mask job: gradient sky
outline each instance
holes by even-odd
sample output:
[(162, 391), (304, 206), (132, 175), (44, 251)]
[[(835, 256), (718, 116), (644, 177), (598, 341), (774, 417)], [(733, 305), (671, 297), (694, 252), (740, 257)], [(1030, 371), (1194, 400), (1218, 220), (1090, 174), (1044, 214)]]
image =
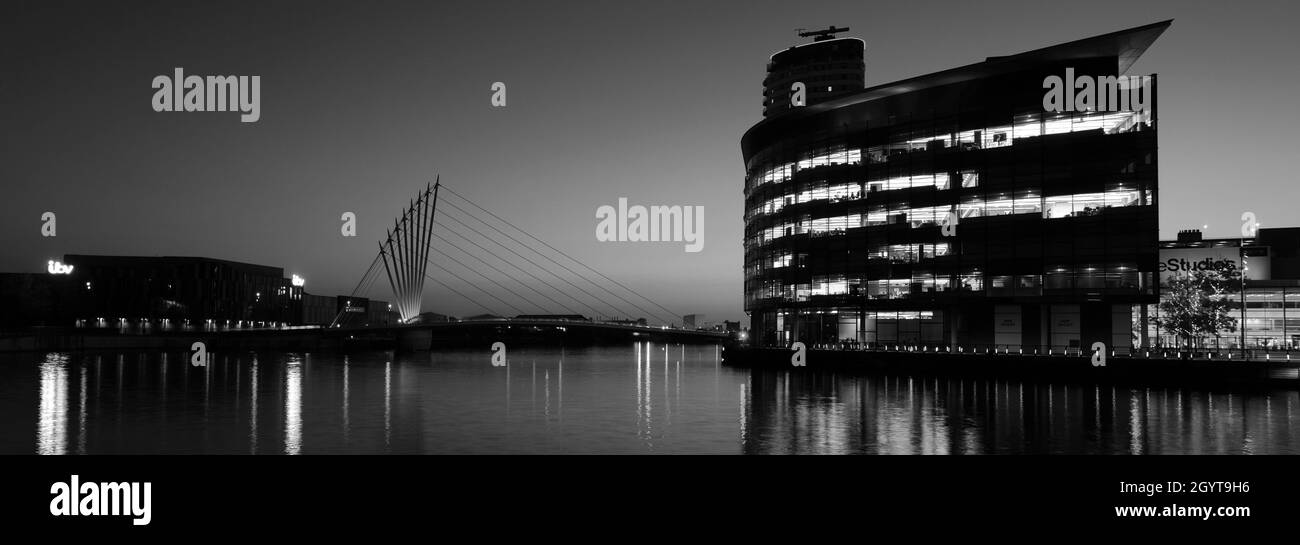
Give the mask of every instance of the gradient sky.
[[(0, 271), (35, 272), (62, 254), (196, 255), (284, 267), (307, 278), (311, 293), (349, 293), (373, 257), (383, 230), (412, 195), (439, 172), (447, 185), (679, 313), (703, 313), (715, 321), (742, 317), (742, 164), (738, 139), (761, 115), (761, 82), (769, 54), (800, 42), (793, 29), (848, 25), (867, 45), (868, 86), (1171, 18), (1175, 23), (1132, 69), (1160, 75), (1161, 237), (1170, 238), (1181, 228), (1209, 225), (1209, 235), (1235, 235), (1243, 211), (1253, 211), (1265, 226), (1298, 226), (1292, 170), (1294, 129), (1300, 126), (1297, 9), (1284, 2), (814, 2), (501, 2), (479, 1), (426, 3), (225, 2), (107, 3), (22, 2), (6, 4), (0, 26)], [(262, 75), (261, 122), (244, 124), (232, 113), (156, 113), (150, 108), (151, 79), (180, 65), (189, 74)], [(635, 204), (704, 205), (705, 251), (685, 254), (681, 244), (600, 243), (595, 240), (595, 209), (623, 197)], [(424, 308), (457, 315), (480, 310), (430, 284)], [(359, 237), (339, 237), (339, 215), (348, 210), (359, 215)], [(490, 85), (496, 80), (508, 84), (508, 107), (490, 108)], [(58, 213), (58, 237), (40, 237), (41, 212)]]

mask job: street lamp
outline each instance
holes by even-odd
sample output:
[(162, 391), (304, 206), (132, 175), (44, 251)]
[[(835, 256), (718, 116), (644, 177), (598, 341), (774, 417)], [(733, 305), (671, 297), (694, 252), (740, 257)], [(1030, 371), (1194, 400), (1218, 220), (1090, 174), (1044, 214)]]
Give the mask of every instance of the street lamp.
[(1249, 269), (1245, 249), (1245, 239), (1243, 236), (1239, 249), (1239, 258), (1242, 264), (1242, 268), (1240, 280), (1240, 296), (1241, 308), (1240, 312), (1241, 328), (1241, 348), (1243, 352), (1243, 359), (1246, 355), (1246, 306), (1247, 302), (1246, 291), (1246, 275)]

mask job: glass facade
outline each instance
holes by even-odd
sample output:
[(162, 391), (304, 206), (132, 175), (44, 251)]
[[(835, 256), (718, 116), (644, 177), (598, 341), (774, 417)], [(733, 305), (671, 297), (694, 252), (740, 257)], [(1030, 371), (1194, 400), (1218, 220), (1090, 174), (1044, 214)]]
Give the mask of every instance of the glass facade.
[(745, 134), (745, 300), (755, 344), (782, 347), (796, 340), (819, 345), (871, 346), (892, 343), (1025, 347), (1078, 346), (1088, 339), (1129, 343), (1133, 307), (1155, 302), (1158, 247), (1156, 110), (1046, 113), (1042, 105), (1042, 79), (1069, 66), (1089, 73), (1116, 75), (1122, 66), (1120, 56), (1096, 56), (1097, 47), (1075, 49), (1069, 43), (1053, 54), (1051, 48), (873, 88), (808, 109), (795, 109), (759, 123)]
[[(1222, 330), (1217, 337), (1205, 338), (1197, 349), (1237, 349), (1244, 348), (1254, 350), (1300, 350), (1300, 280), (1289, 286), (1247, 286), (1245, 293), (1245, 313), (1241, 312), (1239, 292), (1230, 296), (1234, 306), (1232, 316), (1239, 321), (1235, 331)], [(1148, 316), (1146, 331), (1152, 348), (1187, 348), (1184, 341), (1157, 327), (1154, 319), (1160, 316), (1159, 305), (1151, 305), (1147, 308)], [(1140, 319), (1135, 315), (1135, 324)], [(1243, 332), (1242, 323), (1246, 324)]]
[[(1156, 326), (1161, 314), (1160, 305), (1146, 306), (1146, 321), (1135, 313), (1134, 321), (1136, 325), (1135, 336), (1145, 332), (1149, 348), (1212, 351), (1219, 350), (1286, 351), (1300, 349), (1300, 228), (1282, 228), (1260, 229), (1256, 238), (1202, 239), (1199, 230), (1181, 231), (1179, 240), (1161, 242), (1161, 281), (1163, 287), (1172, 277), (1180, 277), (1192, 271), (1218, 267), (1240, 272), (1245, 278), (1235, 290), (1220, 297), (1230, 302), (1230, 316), (1236, 320), (1236, 327), (1197, 339), (1181, 339)], [(1162, 302), (1172, 297), (1169, 290), (1164, 290), (1161, 297)]]

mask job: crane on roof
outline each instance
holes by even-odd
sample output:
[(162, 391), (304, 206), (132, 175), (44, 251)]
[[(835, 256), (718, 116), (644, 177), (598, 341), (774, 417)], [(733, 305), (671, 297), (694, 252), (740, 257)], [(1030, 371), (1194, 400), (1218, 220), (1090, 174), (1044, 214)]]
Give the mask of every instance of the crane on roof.
[[(850, 30), (848, 27), (838, 28), (833, 25), (826, 29), (810, 31), (804, 31), (797, 33), (801, 37), (814, 37), (814, 41), (817, 42), (833, 39), (837, 33), (845, 32)], [(804, 29), (796, 29), (800, 31)]]

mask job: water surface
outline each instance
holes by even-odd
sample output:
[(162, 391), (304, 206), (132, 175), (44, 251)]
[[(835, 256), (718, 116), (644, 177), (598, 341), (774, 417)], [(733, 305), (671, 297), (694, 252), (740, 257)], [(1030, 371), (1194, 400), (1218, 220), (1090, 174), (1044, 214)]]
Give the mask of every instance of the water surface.
[(722, 366), (718, 346), (635, 344), (618, 348), (511, 348), (507, 367), (493, 367), (490, 349), (424, 353), (214, 353), (208, 367), (193, 367), (183, 352), (0, 354), (0, 452), (54, 454), (147, 453), (296, 454), (332, 453), (772, 453), (957, 454), (1009, 453), (1166, 454), (1238, 453), (1293, 454), (1300, 452), (1300, 393), (1287, 390), (1208, 390), (905, 376), (869, 376), (805, 371), (753, 371)]

